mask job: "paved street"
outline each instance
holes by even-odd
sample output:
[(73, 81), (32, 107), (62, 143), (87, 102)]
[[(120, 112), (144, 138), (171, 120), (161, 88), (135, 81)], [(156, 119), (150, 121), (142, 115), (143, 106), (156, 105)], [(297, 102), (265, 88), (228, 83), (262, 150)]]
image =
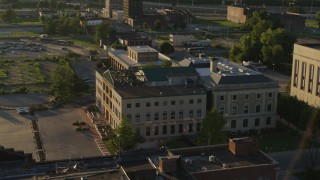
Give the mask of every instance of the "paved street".
[(77, 128), (71, 124), (77, 121), (84, 121), (79, 113), (79, 109), (74, 107), (71, 105), (66, 105), (56, 110), (37, 113), (39, 129), (43, 140), (43, 144), (46, 151), (47, 160), (54, 160), (76, 158), (87, 157), (100, 156), (102, 155), (97, 146), (92, 136), (89, 131), (85, 131), (79, 132), (74, 129)]

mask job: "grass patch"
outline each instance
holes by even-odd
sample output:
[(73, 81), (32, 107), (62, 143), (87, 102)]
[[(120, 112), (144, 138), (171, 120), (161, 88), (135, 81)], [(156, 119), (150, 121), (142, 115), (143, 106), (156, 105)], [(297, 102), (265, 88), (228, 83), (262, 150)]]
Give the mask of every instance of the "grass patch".
[(8, 77), (8, 73), (7, 75), (8, 71), (6, 69), (2, 69), (1, 67), (0, 72), (0, 79), (4, 79)]
[(42, 24), (39, 20), (38, 18), (18, 18), (16, 22), (17, 24), (26, 25), (41, 24)]
[(117, 148), (115, 144), (113, 144), (113, 140), (111, 139), (109, 140), (103, 141), (111, 155), (116, 155)]
[(67, 39), (73, 41), (74, 45), (83, 46), (93, 49), (98, 49), (99, 47), (96, 43), (94, 39), (89, 37), (73, 37), (69, 39)]
[(277, 152), (293, 150), (299, 149), (299, 145), (302, 138), (301, 135), (285, 126), (280, 123), (278, 124), (277, 125), (277, 132), (268, 133), (260, 135), (259, 139), (260, 141), (260, 149), (266, 152)]
[(319, 28), (317, 20), (310, 19), (306, 19), (305, 22), (305, 26), (311, 28)]
[(31, 32), (12, 32), (14, 33), (10, 33), (0, 34), (0, 38), (3, 37), (28, 37), (37, 36), (41, 35), (39, 33)]

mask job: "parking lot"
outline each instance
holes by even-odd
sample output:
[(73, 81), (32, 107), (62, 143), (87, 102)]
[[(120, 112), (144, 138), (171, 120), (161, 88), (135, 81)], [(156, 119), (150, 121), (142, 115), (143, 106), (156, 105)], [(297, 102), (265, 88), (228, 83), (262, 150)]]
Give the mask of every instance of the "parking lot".
[(79, 112), (79, 108), (76, 108), (72, 105), (64, 105), (64, 106), (56, 110), (42, 112), (38, 112), (36, 115), (38, 119), (38, 123), (40, 131), (41, 136), (43, 141), (43, 145), (46, 151), (46, 156), (47, 160), (52, 160), (65, 159), (87, 157), (100, 156), (102, 155), (89, 131), (76, 131), (74, 126), (72, 124), (77, 121), (84, 121), (81, 116)]

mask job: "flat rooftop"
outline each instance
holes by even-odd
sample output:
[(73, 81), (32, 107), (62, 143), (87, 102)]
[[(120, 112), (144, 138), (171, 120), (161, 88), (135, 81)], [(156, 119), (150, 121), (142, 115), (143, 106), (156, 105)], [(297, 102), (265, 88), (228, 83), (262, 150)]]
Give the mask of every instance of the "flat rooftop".
[[(267, 164), (271, 164), (272, 161), (259, 152), (252, 154), (248, 156), (234, 156), (228, 148), (228, 146), (223, 147), (208, 149), (196, 152), (189, 153), (183, 152), (185, 153), (173, 152), (183, 156), (183, 164), (187, 171), (191, 172), (198, 172), (216, 170), (228, 169), (249, 166), (253, 166)], [(214, 156), (214, 160), (210, 162), (209, 160), (209, 156)]]
[(159, 52), (154, 49), (148, 46), (128, 46), (128, 48), (130, 48), (137, 52)]
[[(116, 49), (118, 50), (110, 51), (108, 52), (110, 56), (116, 57), (114, 58), (118, 60), (119, 60), (127, 65), (127, 66), (132, 67), (140, 67), (142, 66), (151, 64), (156, 65), (161, 65), (162, 62), (166, 60), (165, 56), (158, 56), (158, 61), (150, 62), (137, 62), (132, 59), (128, 56), (128, 52), (124, 50), (122, 50)], [(156, 50), (153, 51), (157, 52)]]
[(304, 46), (315, 49), (320, 50), (320, 43), (316, 43), (314, 44), (299, 44), (303, 46)]

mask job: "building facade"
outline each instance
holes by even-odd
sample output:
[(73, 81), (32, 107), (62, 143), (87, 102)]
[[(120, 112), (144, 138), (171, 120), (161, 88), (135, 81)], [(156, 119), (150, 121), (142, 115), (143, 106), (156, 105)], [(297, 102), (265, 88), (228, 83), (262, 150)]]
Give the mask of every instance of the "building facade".
[(198, 86), (197, 82), (198, 76), (197, 72), (193, 68), (177, 67), (169, 68), (150, 68), (142, 70), (118, 70), (116, 71), (108, 70), (104, 72), (96, 72), (96, 105), (100, 110), (104, 117), (106, 122), (113, 128), (117, 128), (124, 117), (128, 120), (134, 130), (148, 140), (152, 140), (175, 137), (183, 135), (192, 135), (197, 133), (200, 129), (202, 119), (205, 117), (206, 109), (206, 92)]
[(122, 10), (123, 8), (123, 0), (105, 0), (105, 10), (106, 16), (110, 18), (113, 17), (113, 11), (116, 10)]
[(295, 96), (299, 99), (306, 102), (310, 105), (316, 107), (320, 107), (320, 44), (311, 44), (307, 45), (299, 44), (295, 44), (294, 46), (293, 59), (291, 83), (291, 88), (290, 95)]
[(225, 130), (230, 131), (242, 131), (259, 130), (267, 128), (274, 128), (276, 125), (277, 112), (276, 114), (277, 103), (278, 84), (260, 73), (234, 63), (223, 58), (214, 58), (210, 64), (210, 72), (207, 74), (202, 72), (202, 81), (203, 83), (211, 93), (208, 100), (210, 103), (210, 107), (216, 108), (219, 111), (224, 114), (227, 119), (227, 124)]
[(141, 0), (123, 0), (124, 19), (133, 18), (141, 18), (143, 15), (143, 1)]
[(175, 47), (180, 47), (185, 46), (187, 42), (195, 40), (194, 35), (190, 34), (170, 34), (170, 35), (169, 39), (171, 44)]

